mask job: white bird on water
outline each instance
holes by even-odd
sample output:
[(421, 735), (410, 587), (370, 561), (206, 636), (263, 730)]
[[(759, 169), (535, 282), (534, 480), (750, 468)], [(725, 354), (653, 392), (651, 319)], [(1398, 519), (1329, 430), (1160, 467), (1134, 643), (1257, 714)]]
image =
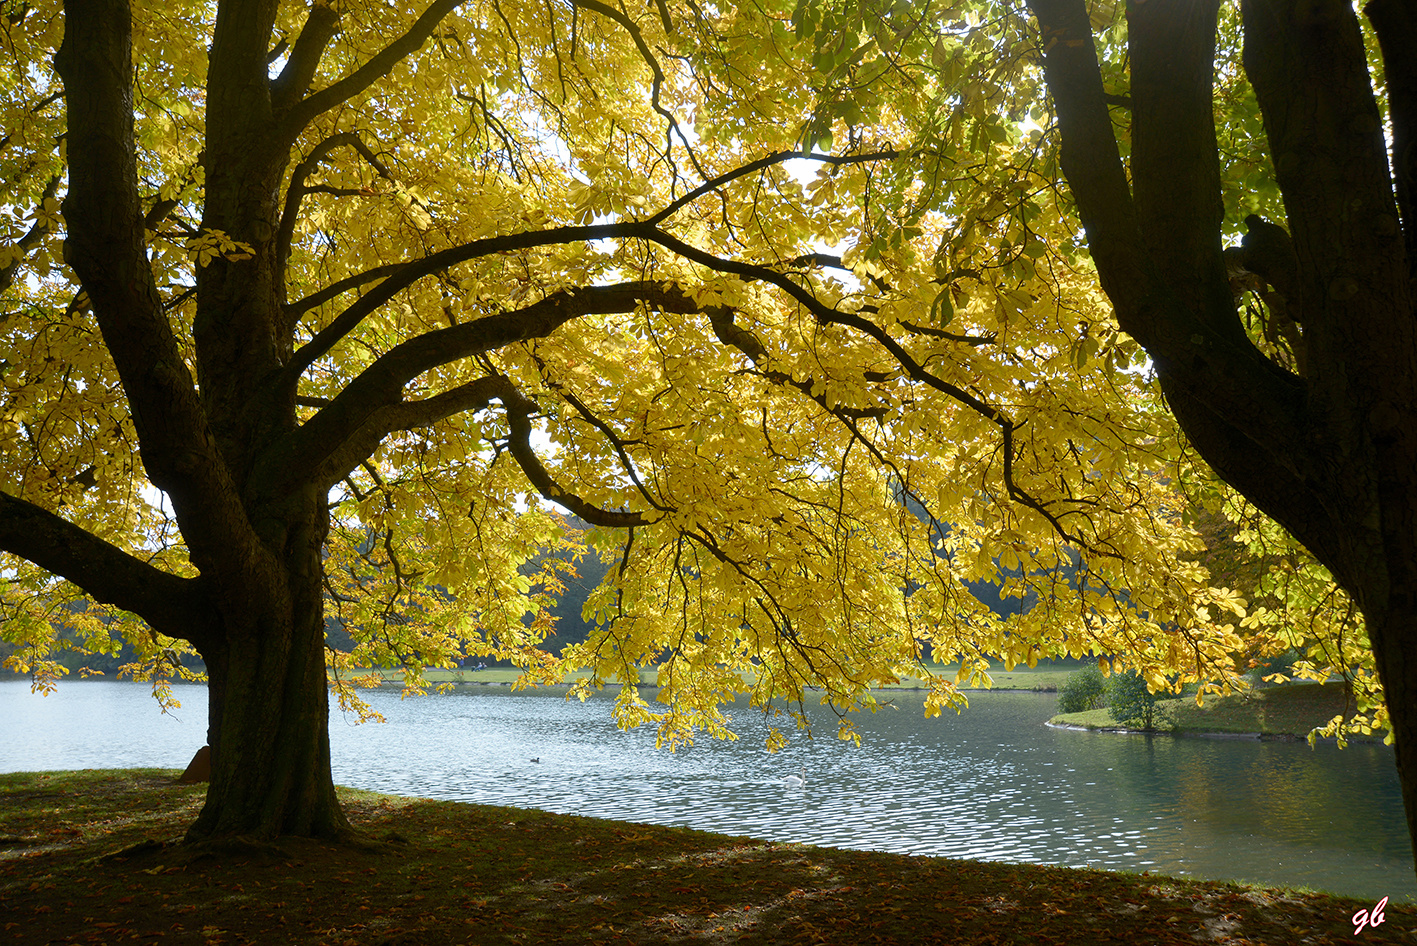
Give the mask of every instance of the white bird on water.
[(799, 788), (805, 785), (806, 768), (804, 764), (801, 770), (801, 776), (795, 775), (789, 775), (783, 778), (784, 786), (790, 788)]

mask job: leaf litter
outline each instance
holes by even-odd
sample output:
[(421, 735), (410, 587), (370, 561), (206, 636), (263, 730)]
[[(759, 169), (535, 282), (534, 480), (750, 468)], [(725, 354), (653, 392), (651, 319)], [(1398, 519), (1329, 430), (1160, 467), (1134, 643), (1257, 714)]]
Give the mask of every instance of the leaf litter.
[(1417, 907), (1388, 904), (1383, 924), (1354, 935), (1352, 916), (1374, 904), (1329, 894), (1083, 869), (981, 862), (841, 850), (501, 807), (405, 798), (340, 789), (349, 819), (376, 844), (357, 846), (287, 838), (271, 844), (195, 851), (177, 843), (201, 806), (203, 787), (176, 785), (175, 773), (156, 769), (0, 774), (0, 943), (311, 944), (315, 946), (421, 946), (425, 944), (652, 944), (1029, 944), (1260, 944), (1417, 943)]

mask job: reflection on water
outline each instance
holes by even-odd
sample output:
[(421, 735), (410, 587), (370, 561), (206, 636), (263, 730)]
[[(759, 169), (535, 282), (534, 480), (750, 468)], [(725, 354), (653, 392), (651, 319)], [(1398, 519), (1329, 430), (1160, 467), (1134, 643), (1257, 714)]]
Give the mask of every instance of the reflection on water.
[[(1007, 861), (1065, 864), (1308, 886), (1365, 897), (1417, 900), (1395, 766), (1387, 747), (1330, 745), (1092, 734), (1045, 728), (1056, 698), (1032, 693), (975, 694), (963, 715), (924, 720), (919, 695), (900, 694), (895, 708), (857, 719), (861, 748), (836, 740), (834, 718), (820, 710), (818, 739), (801, 739), (775, 757), (762, 750), (762, 717), (740, 705), (738, 743), (705, 742), (674, 754), (655, 749), (652, 732), (619, 732), (610, 721), (605, 697), (583, 705), (546, 692), (530, 694), (474, 685), (445, 696), (400, 700), (397, 690), (373, 691), (368, 698), (389, 723), (358, 726), (332, 709), (331, 740), (336, 782), (392, 793), (517, 806), (841, 847)], [(183, 708), (164, 720), (139, 684), (90, 681), (66, 684), (52, 697), (31, 696), (25, 683), (0, 683), (0, 771), (87, 767), (182, 766), (205, 737), (205, 690), (176, 687)], [(790, 789), (780, 779), (806, 764), (807, 785)]]

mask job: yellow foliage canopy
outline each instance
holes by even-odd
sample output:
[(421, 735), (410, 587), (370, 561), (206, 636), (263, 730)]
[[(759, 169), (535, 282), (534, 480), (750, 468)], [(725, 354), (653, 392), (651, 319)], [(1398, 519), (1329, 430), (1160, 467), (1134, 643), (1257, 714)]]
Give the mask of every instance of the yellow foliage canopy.
[[(276, 180), (248, 184), (276, 213), (245, 213), (218, 148), (214, 30), (257, 4), (174, 2), (133, 9), (134, 136), (146, 255), (163, 316), (261, 541), (276, 496), (329, 492), (324, 595), (357, 644), (330, 658), (345, 698), (348, 668), (400, 662), (417, 672), (468, 655), (511, 657), (542, 682), (588, 666), (591, 688), (658, 668), (655, 704), (625, 686), (616, 709), (625, 724), (653, 722), (669, 745), (728, 729), (719, 707), (741, 692), (769, 711), (819, 698), (844, 710), (874, 706), (871, 687), (929, 671), (921, 657), (961, 665), (958, 679), (933, 677), (929, 710), (962, 703), (956, 682), (988, 680), (988, 657), (1029, 664), (1045, 656), (1107, 654), (1157, 680), (1232, 680), (1245, 600), (1211, 585), (1177, 490), (1197, 477), (1136, 345), (1118, 332), (1057, 192), (1051, 141), (1002, 94), (1026, 98), (1038, 81), (1021, 36), (998, 34), (992, 72), (965, 72), (968, 30), (933, 44), (925, 69), (877, 70), (849, 89), (811, 69), (884, 60), (864, 33), (825, 55), (792, 23), (792, 5), (441, 2), (428, 6), (353, 0), (281, 5), (269, 30), (268, 97), (292, 134)], [(10, 667), (51, 675), (58, 623), (82, 627), (72, 646), (111, 650), (112, 616), (159, 677), (182, 634), (149, 635), (122, 600), (94, 592), (91, 571), (46, 567), (14, 528), (23, 502), (174, 576), (201, 575), (197, 514), (164, 502), (133, 415), (134, 384), (63, 249), (69, 181), (64, 90), (52, 63), (66, 23), (55, 0), (37, 0), (0, 19), (3, 209), (0, 432), (4, 601)], [(280, 307), (231, 357), (270, 345), (270, 388), (292, 385), (281, 445), (232, 457), (267, 434), (226, 404), (206, 298), (219, 280), (269, 286)], [(558, 652), (546, 608), (557, 587), (556, 548), (612, 563), (587, 607), (599, 626), (589, 640)], [(979, 599), (982, 581), (1030, 605), (1006, 620)], [(62, 603), (88, 590), (119, 609), (63, 610)], [(558, 506), (597, 524), (586, 536), (565, 531)]]

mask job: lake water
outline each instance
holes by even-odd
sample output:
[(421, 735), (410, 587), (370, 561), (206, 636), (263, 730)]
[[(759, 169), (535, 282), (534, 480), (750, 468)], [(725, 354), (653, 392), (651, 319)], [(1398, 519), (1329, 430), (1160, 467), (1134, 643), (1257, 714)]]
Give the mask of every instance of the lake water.
[[(389, 722), (359, 725), (332, 709), (332, 761), (336, 783), (397, 794), (507, 805), (841, 847), (1004, 861), (1063, 864), (1305, 886), (1356, 896), (1417, 902), (1417, 888), (1391, 749), (1378, 745), (1333, 745), (1095, 734), (1046, 728), (1057, 702), (1053, 695), (1005, 692), (974, 694), (965, 713), (925, 721), (917, 693), (895, 695), (898, 707), (857, 719), (864, 743), (858, 748), (835, 739), (835, 719), (825, 710), (816, 713), (817, 734), (772, 757), (762, 749), (763, 717), (741, 705), (735, 714), (742, 739), (734, 743), (704, 742), (674, 754), (654, 748), (653, 732), (619, 732), (609, 718), (609, 696), (580, 705), (555, 691), (513, 693), (502, 687), (465, 686), (448, 695), (401, 700), (397, 688), (366, 695)], [(174, 687), (183, 708), (164, 718), (141, 683), (103, 681), (68, 682), (48, 698), (32, 694), (23, 680), (0, 683), (0, 771), (147, 766), (182, 768), (205, 738), (206, 690), (195, 686)], [(784, 787), (781, 777), (808, 768), (805, 787)]]

